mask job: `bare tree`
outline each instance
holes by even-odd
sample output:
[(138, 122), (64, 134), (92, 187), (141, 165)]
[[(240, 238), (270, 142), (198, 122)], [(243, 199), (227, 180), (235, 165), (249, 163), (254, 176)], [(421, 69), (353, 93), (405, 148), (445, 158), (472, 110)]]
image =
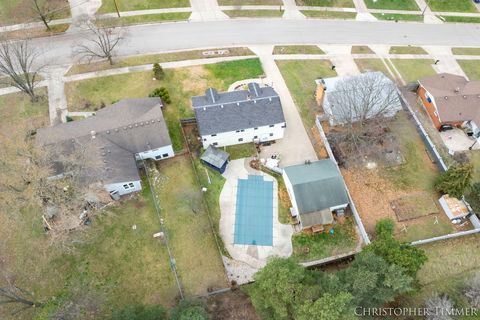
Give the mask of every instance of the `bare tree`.
[(394, 83), (379, 72), (370, 72), (358, 76), (346, 78), (337, 82), (334, 91), (327, 94), (327, 98), (324, 104), (324, 108), (335, 124), (340, 124), (346, 127), (352, 140), (359, 139), (362, 135), (364, 127), (368, 121), (379, 120), (385, 117), (392, 116), (401, 108), (398, 94)]
[(14, 284), (11, 278), (4, 276), (4, 280), (2, 284), (0, 284), (0, 306), (13, 305), (12, 315), (16, 314), (25, 310), (29, 308), (41, 306), (44, 303), (37, 301), (32, 293), (24, 289), (19, 287)]
[(106, 24), (102, 26), (98, 26), (94, 23), (88, 20), (85, 24), (90, 32), (89, 36), (86, 38), (87, 44), (79, 44), (74, 53), (82, 59), (86, 59), (89, 63), (93, 58), (107, 59), (112, 66), (114, 64), (113, 57), (115, 49), (122, 39), (122, 26), (109, 26)]
[(4, 74), (9, 84), (17, 88), (23, 92), (29, 95), (32, 101), (37, 101), (38, 98), (34, 91), (39, 80), (39, 74), (44, 67), (45, 66), (39, 64), (38, 59), (40, 52), (29, 44), (29, 40), (21, 40), (19, 41), (8, 41), (0, 42), (0, 75)]
[(51, 1), (49, 1), (31, 0), (32, 4), (32, 7), (35, 12), (40, 18), (46, 27), (49, 32), (51, 29), (49, 25), (49, 23), (52, 19), (53, 15), (53, 9), (51, 5)]
[(2, 153), (0, 153), (0, 202), (11, 212), (15, 213), (27, 206), (40, 208), (39, 220), (44, 214), (44, 210), (50, 208), (57, 218), (63, 218), (66, 225), (71, 225), (69, 218), (74, 218), (76, 222), (85, 205), (85, 197), (89, 185), (102, 179), (102, 166), (92, 154), (99, 151), (95, 146), (84, 141), (70, 141), (67, 145), (57, 144), (44, 147), (37, 144), (32, 135), (32, 130), (15, 129), (21, 132), (27, 132), (26, 136), (16, 135), (6, 130), (0, 131), (0, 139), (2, 143)]

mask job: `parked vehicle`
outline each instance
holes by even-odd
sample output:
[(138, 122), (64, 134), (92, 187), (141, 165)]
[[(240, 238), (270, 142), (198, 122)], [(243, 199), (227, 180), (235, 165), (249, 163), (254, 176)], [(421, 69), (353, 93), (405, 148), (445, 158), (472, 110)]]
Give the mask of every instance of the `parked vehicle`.
[(449, 131), (447, 130), (452, 130), (453, 128), (453, 126), (448, 124), (444, 124), (443, 126), (442, 124), (439, 130), (440, 132)]

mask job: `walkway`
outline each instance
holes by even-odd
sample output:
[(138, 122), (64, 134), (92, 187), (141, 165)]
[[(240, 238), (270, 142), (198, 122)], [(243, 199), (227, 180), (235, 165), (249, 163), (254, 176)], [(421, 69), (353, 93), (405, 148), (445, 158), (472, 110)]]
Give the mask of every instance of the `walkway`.
[(438, 19), (427, 4), (425, 0), (415, 0), (418, 6), (422, 12), (424, 16), (424, 22), (426, 23), (439, 24), (444, 23), (439, 19)]
[(434, 60), (440, 60), (436, 65), (433, 65), (433, 67), (437, 73), (451, 73), (463, 76), (468, 78), (458, 63), (455, 57), (452, 55), (450, 47), (434, 46), (423, 46), (424, 49), (431, 55)]
[(283, 0), (283, 7), (285, 11), (284, 10), (283, 18), (292, 19), (306, 19), (306, 17), (300, 12), (295, 0)]
[(72, 18), (71, 19), (72, 23), (68, 31), (69, 32), (78, 31), (78, 30), (84, 22), (89, 20), (93, 20), (97, 11), (102, 5), (102, 0), (68, 0), (70, 7), (71, 14)]
[(49, 112), (50, 124), (53, 125), (66, 121), (66, 116), (68, 112), (67, 105), (67, 100), (64, 88), (65, 84), (63, 77), (68, 68), (56, 67), (54, 68), (49, 68), (45, 71), (45, 75), (48, 83), (48, 94)]
[(377, 19), (370, 13), (369, 12), (364, 0), (353, 0), (356, 10), (358, 13), (356, 17), (356, 20), (361, 21), (376, 21)]
[(196, 21), (203, 21), (222, 20), (226, 20), (230, 18), (221, 11), (216, 0), (190, 0), (192, 8), (192, 14), (189, 20)]
[(273, 46), (255, 46), (249, 48), (257, 54), (262, 64), (263, 69), (268, 79), (273, 82), (271, 84), (279, 95), (282, 103), (283, 110), (287, 125), (285, 132), (284, 138), (278, 141), (270, 146), (262, 148), (261, 157), (268, 158), (273, 155), (279, 155), (281, 159), (280, 166), (283, 167), (290, 165), (302, 163), (308, 160), (313, 161), (318, 159), (306, 131), (292, 97), (276, 63), (272, 57)]

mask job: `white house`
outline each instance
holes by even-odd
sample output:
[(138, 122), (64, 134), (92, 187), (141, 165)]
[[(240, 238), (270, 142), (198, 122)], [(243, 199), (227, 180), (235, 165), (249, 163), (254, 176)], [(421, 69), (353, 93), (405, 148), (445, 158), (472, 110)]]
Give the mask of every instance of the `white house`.
[(275, 140), (283, 138), (286, 124), (279, 96), (271, 87), (261, 87), (255, 83), (250, 83), (247, 90), (218, 93), (214, 88), (209, 88), (204, 96), (200, 96), (192, 97), (192, 104), (194, 109), (198, 127), (204, 148), (206, 148), (211, 145), (220, 147), (250, 142), (262, 142)]
[[(96, 165), (95, 172), (85, 172), (84, 176), (95, 177), (103, 183), (106, 190), (112, 194), (122, 195), (141, 190), (141, 181), (137, 167), (137, 161), (148, 159), (158, 160), (173, 157), (174, 153), (171, 140), (163, 116), (162, 109), (163, 105), (159, 98), (145, 98), (143, 99), (126, 99), (100, 110), (93, 116), (81, 120), (64, 123), (50, 127), (42, 128), (37, 131), (37, 143), (46, 147), (54, 147), (56, 152), (72, 152), (79, 146), (88, 147), (88, 156), (90, 161)], [(62, 174), (60, 165), (58, 168), (56, 174)], [(90, 181), (93, 179), (84, 179)]]
[(283, 176), (287, 191), (290, 197), (293, 208), (291, 209), (292, 215), (298, 218), (302, 229), (312, 228), (314, 231), (317, 226), (327, 225), (333, 223), (333, 217), (332, 212), (336, 212), (339, 216), (343, 214), (349, 203), (347, 192), (340, 172), (334, 163), (330, 159), (326, 159), (308, 163), (284, 167)]

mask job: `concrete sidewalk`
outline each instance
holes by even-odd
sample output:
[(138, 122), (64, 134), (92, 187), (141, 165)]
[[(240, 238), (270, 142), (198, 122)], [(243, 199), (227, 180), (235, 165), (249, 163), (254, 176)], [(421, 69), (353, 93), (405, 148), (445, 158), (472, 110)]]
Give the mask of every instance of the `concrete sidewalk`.
[(230, 18), (221, 11), (216, 0), (190, 0), (191, 5), (192, 9), (192, 14), (189, 20), (196, 21), (206, 21), (223, 20), (227, 20)]

